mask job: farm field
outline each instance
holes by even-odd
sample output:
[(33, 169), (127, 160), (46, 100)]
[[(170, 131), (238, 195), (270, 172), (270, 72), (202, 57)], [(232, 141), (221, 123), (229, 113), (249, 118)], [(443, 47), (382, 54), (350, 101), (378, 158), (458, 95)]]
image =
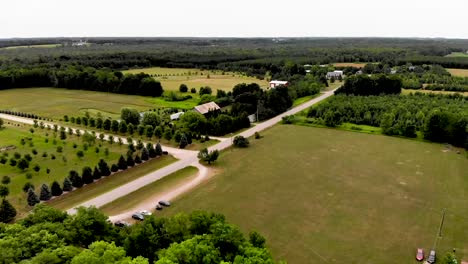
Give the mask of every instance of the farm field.
[[(148, 185), (138, 190), (133, 192), (126, 196), (118, 199), (100, 208), (105, 214), (110, 216), (125, 212), (132, 209), (136, 209), (137, 205), (151, 203), (154, 196), (162, 195), (165, 191), (173, 188), (179, 186), (188, 180), (190, 180), (196, 176), (198, 169), (194, 167), (189, 166), (182, 169), (178, 171)], [(156, 202), (153, 203), (156, 205)]]
[(360, 68), (364, 67), (367, 63), (333, 63), (331, 64), (335, 66), (336, 67), (356, 67)]
[(450, 54), (445, 56), (448, 57), (468, 57), (468, 53), (460, 52), (453, 52)]
[(135, 69), (124, 71), (122, 73), (131, 73), (136, 74), (142, 72), (152, 75), (155, 79), (159, 80), (166, 91), (178, 91), (180, 84), (186, 84), (190, 90), (190, 88), (196, 88), (198, 93), (199, 88), (203, 86), (208, 86), (212, 88), (214, 95), (217, 89), (227, 91), (231, 91), (234, 86), (240, 83), (257, 83), (262, 87), (268, 87), (268, 82), (264, 80), (260, 80), (252, 77), (248, 77), (238, 73), (234, 73), (218, 71), (192, 69), (174, 68), (164, 68), (154, 67), (152, 68)]
[[(1, 151), (0, 156), (6, 155), (6, 164), (0, 164), (0, 177), (8, 176), (12, 179), (8, 185), (10, 192), (9, 199), (21, 214), (29, 210), (26, 200), (26, 196), (22, 189), (26, 182), (32, 183), (35, 187), (36, 192), (39, 192), (40, 187), (43, 183), (50, 184), (56, 179), (61, 185), (64, 179), (68, 174), (70, 170), (78, 171), (81, 175), (82, 167), (87, 166), (94, 167), (100, 159), (104, 159), (109, 164), (116, 163), (121, 154), (125, 154), (127, 150), (125, 146), (119, 146), (116, 144), (102, 143), (101, 148), (97, 142), (84, 151), (83, 142), (75, 135), (71, 136), (67, 134), (67, 138), (64, 142), (57, 137), (54, 145), (54, 132), (51, 130), (36, 128), (33, 134), (28, 131), (32, 126), (22, 125), (19, 127), (6, 124), (4, 129), (0, 129), (0, 147), (15, 145), (14, 149)], [(16, 167), (10, 165), (10, 161), (16, 152), (23, 157), (28, 153), (32, 158), (29, 167), (23, 171)], [(84, 153), (83, 158), (78, 158), (77, 153), (81, 149)], [(40, 165), (40, 171), (37, 172), (32, 169), (36, 165)], [(22, 138), (26, 139), (24, 145), (20, 144)], [(99, 153), (96, 153), (96, 146), (99, 148)], [(107, 147), (109, 154), (104, 154)], [(74, 143), (78, 146), (76, 148), (72, 147)], [(46, 168), (50, 169), (50, 173), (47, 173)], [(61, 153), (57, 148), (62, 147)], [(26, 176), (29, 172), (31, 179)], [(14, 159), (18, 161), (21, 159)]]
[(62, 44), (42, 44), (40, 45), (19, 46), (12, 46), (1, 48), (0, 49), (9, 50), (16, 49), (33, 48), (53, 48), (62, 46)]
[(61, 119), (64, 115), (75, 116), (83, 116), (86, 111), (92, 116), (96, 116), (99, 112), (103, 117), (110, 117), (115, 119), (120, 117), (121, 108), (126, 107), (131, 107), (140, 111), (144, 111), (152, 108), (165, 107), (171, 107), (188, 109), (198, 104), (198, 100), (194, 99), (181, 102), (168, 102), (161, 98), (157, 98), (127, 95), (114, 94), (80, 90), (72, 90), (53, 88), (27, 88), (23, 89), (13, 89), (0, 91), (0, 108), (29, 113), (34, 113), (40, 116), (56, 119)]
[[(450, 72), (449, 73), (455, 76), (464, 77), (468, 77), (468, 69), (455, 69), (451, 68), (453, 69), (448, 69), (446, 70)], [(467, 58), (468, 56), (468, 55), (466, 56)]]
[(433, 246), (444, 207), (447, 213), (442, 231), (442, 238), (438, 241), (437, 248), (439, 256), (456, 247), (458, 257), (468, 257), (468, 211), (466, 199), (468, 160), (463, 152), (459, 154), (443, 145), (383, 136), (312, 127), (279, 125), (262, 133), (263, 139), (251, 141), (251, 146), (246, 149), (233, 148), (223, 152), (215, 166), (221, 173), (174, 202), (171, 210), (163, 211), (164, 216), (201, 209), (224, 213), (229, 221), (240, 226), (245, 233), (255, 229), (265, 236), (275, 258), (290, 263), (341, 263), (343, 259), (350, 263), (416, 263), (414, 256), (417, 247), (423, 247), (428, 251)]

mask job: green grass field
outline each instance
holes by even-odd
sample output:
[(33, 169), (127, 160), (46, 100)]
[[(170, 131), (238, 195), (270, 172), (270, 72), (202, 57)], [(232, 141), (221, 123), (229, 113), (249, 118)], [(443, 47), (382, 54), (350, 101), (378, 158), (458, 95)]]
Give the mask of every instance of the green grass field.
[(195, 95), (195, 99), (179, 102), (168, 102), (161, 98), (157, 98), (127, 95), (114, 94), (99, 92), (76, 90), (72, 90), (53, 88), (28, 88), (26, 89), (13, 89), (0, 91), (0, 108), (30, 113), (34, 113), (38, 115), (55, 119), (63, 118), (64, 115), (75, 116), (83, 116), (87, 110), (91, 116), (96, 116), (98, 112), (105, 117), (119, 118), (122, 107), (131, 107), (141, 111), (145, 111), (151, 108), (169, 107), (189, 109), (198, 104), (198, 95)]
[(228, 72), (223, 73), (222, 71), (214, 71), (193, 69), (173, 68), (164, 68), (154, 67), (152, 68), (135, 69), (124, 71), (124, 73), (131, 73), (136, 74), (142, 72), (152, 75), (155, 79), (159, 80), (166, 91), (178, 91), (180, 84), (185, 84), (190, 88), (195, 88), (198, 90), (202, 86), (210, 86), (215, 94), (217, 89), (227, 91), (231, 91), (234, 86), (240, 83), (257, 83), (262, 87), (267, 87), (269, 82), (246, 76), (241, 74)]
[(259, 140), (252, 139), (250, 148), (244, 149), (233, 148), (223, 152), (215, 166), (223, 171), (204, 184), (174, 202), (170, 210), (162, 213), (166, 215), (201, 209), (224, 213), (229, 221), (241, 227), (243, 231), (257, 230), (265, 236), (275, 258), (285, 260), (289, 263), (417, 263), (414, 259), (416, 247), (423, 247), (428, 251), (433, 246), (440, 222), (443, 208), (447, 209), (442, 235), (437, 247), (439, 256), (455, 247), (460, 257), (468, 257), (468, 209), (466, 202), (468, 160), (464, 154), (457, 154), (441, 145), (378, 135), (348, 132), (332, 129), (279, 125), (262, 133), (263, 138)]
[[(85, 150), (83, 158), (79, 158), (76, 154), (79, 150), (83, 150), (83, 143), (78, 137), (68, 135), (65, 144), (57, 136), (55, 145), (53, 142), (55, 133), (51, 130), (36, 128), (33, 135), (28, 131), (32, 126), (20, 125), (20, 127), (14, 127), (7, 124), (6, 127), (0, 130), (0, 148), (5, 146), (14, 145), (16, 149), (0, 152), (0, 156), (7, 152), (8, 155), (6, 164), (0, 164), (0, 178), (6, 175), (11, 178), (11, 183), (8, 184), (10, 191), (9, 199), (22, 214), (29, 209), (26, 203), (26, 196), (23, 192), (22, 188), (26, 182), (31, 182), (35, 187), (36, 191), (40, 191), (40, 186), (44, 183), (50, 184), (56, 179), (61, 185), (63, 180), (68, 174), (69, 170), (75, 170), (81, 173), (82, 167), (87, 166), (94, 167), (101, 158), (106, 160), (109, 164), (116, 163), (120, 155), (127, 152), (126, 146), (119, 146), (116, 144), (103, 143), (99, 149), (99, 153), (95, 153), (95, 148), (98, 147), (99, 142)], [(16, 152), (23, 156), (29, 154), (33, 157), (28, 170), (22, 171), (16, 167), (10, 166), (9, 162)], [(37, 164), (41, 168), (39, 172), (35, 172), (32, 167)], [(24, 146), (20, 143), (22, 138), (31, 138), (31, 140), (26, 140)], [(57, 149), (60, 145), (64, 150), (60, 154)], [(105, 155), (105, 148), (109, 148), (109, 156)], [(27, 179), (26, 175), (28, 173), (32, 174), (32, 179)], [(77, 149), (73, 148), (73, 143), (77, 143)], [(47, 168), (51, 170), (49, 174), (45, 173)], [(33, 153), (34, 149), (38, 152), (35, 156)], [(43, 157), (43, 152), (47, 153), (47, 157)], [(56, 159), (52, 159), (52, 155), (55, 155)]]
[(460, 52), (453, 52), (450, 54), (445, 56), (448, 57), (468, 57), (468, 53)]
[(110, 216), (125, 212), (134, 208), (140, 204), (147, 201), (151, 201), (151, 198), (163, 194), (167, 190), (175, 187), (195, 177), (198, 171), (196, 167), (189, 166), (167, 176), (162, 179), (152, 183), (142, 188), (112, 202), (100, 208), (105, 214)]
[(97, 182), (83, 187), (65, 195), (63, 195), (48, 202), (52, 206), (58, 209), (64, 210), (72, 208), (80, 204), (81, 203), (105, 193), (117, 187), (132, 181), (136, 179), (168, 165), (176, 161), (175, 157), (169, 156), (164, 156), (151, 160), (133, 168), (128, 170), (119, 172), (109, 177), (106, 177)]

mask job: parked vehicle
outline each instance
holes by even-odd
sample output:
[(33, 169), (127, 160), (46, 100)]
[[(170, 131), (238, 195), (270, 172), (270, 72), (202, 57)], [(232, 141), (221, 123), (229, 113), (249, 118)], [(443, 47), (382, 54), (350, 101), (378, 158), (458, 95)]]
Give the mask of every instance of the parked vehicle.
[(118, 227), (126, 227), (130, 226), (130, 224), (124, 221), (116, 221), (114, 225)]
[(141, 212), (140, 210), (140, 214), (144, 216), (148, 216), (152, 215), (152, 213), (146, 210), (142, 210)]
[(424, 250), (422, 248), (418, 248), (417, 251), (416, 256), (416, 260), (421, 261), (424, 259)]
[(164, 207), (159, 204), (157, 204), (155, 208), (157, 210), (162, 210), (163, 208)]
[(431, 250), (429, 255), (426, 261), (428, 264), (432, 264), (435, 263), (436, 258), (436, 254), (435, 250)]
[(169, 207), (171, 205), (169, 201), (163, 200), (159, 201), (159, 204), (163, 206)]
[(143, 215), (139, 213), (136, 213), (132, 215), (132, 218), (136, 220), (142, 221), (144, 220), (144, 216)]

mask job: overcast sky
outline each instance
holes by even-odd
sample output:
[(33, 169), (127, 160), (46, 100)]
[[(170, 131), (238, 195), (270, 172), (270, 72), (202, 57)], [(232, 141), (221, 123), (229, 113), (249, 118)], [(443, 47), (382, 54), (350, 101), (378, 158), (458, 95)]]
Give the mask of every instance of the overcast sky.
[(67, 37), (76, 36), (81, 37), (104, 36), (182, 36), (205, 37), (310, 37), (332, 36), (429, 37), (468, 38), (468, 0), (393, 0), (389, 1), (371, 0), (335, 0), (331, 1), (319, 0), (274, 0), (266, 1), (244, 0), (227, 1), (203, 0), (84, 0), (75, 1), (65, 0), (1, 0), (0, 13), (0, 38), (25, 37)]

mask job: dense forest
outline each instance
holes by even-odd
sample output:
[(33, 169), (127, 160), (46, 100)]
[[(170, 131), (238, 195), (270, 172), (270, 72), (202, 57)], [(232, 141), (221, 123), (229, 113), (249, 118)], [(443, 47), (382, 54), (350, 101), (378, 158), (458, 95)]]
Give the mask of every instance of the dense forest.
[(308, 113), (308, 117), (316, 118), (322, 121), (325, 125), (332, 126), (337, 126), (344, 122), (362, 125), (367, 125), (382, 128), (384, 134), (391, 135), (398, 135), (408, 137), (416, 137), (418, 131), (421, 132), (424, 138), (433, 142), (448, 143), (458, 146), (468, 148), (468, 98), (460, 95), (441, 95), (416, 93), (409, 95), (353, 96), (337, 95), (318, 105), (310, 109)]
[(468, 58), (444, 57), (452, 52), (463, 52), (467, 50), (468, 40), (444, 39), (410, 39), (388, 38), (263, 38), (242, 39), (222, 38), (92, 38), (86, 39), (91, 45), (78, 47), (71, 45), (76, 39), (59, 38), (57, 39), (23, 39), (1, 40), (0, 47), (8, 47), (22, 45), (53, 44), (62, 44), (55, 48), (24, 48), (0, 49), (0, 69), (15, 67), (24, 68), (41, 66), (54, 67), (61, 65), (77, 65), (101, 68), (122, 69), (155, 66), (169, 67), (206, 68), (245, 72), (250, 75), (262, 77), (268, 72), (275, 74), (288, 62), (299, 64), (324, 64), (334, 62), (384, 62), (393, 66), (411, 63), (416, 65), (429, 64), (438, 64), (445, 67), (460, 68), (468, 68)]
[(139, 264), (158, 263), (164, 264), (175, 263), (274, 263), (270, 254), (265, 247), (265, 239), (256, 232), (251, 232), (249, 238), (245, 238), (238, 228), (228, 223), (223, 215), (198, 211), (190, 214), (181, 214), (168, 218), (147, 216), (144, 222), (122, 228), (115, 227), (108, 221), (106, 216), (95, 208), (78, 208), (76, 215), (71, 215), (44, 205), (37, 205), (32, 213), (22, 220), (14, 224), (0, 224), (0, 263), (100, 263), (104, 264), (117, 263)]

